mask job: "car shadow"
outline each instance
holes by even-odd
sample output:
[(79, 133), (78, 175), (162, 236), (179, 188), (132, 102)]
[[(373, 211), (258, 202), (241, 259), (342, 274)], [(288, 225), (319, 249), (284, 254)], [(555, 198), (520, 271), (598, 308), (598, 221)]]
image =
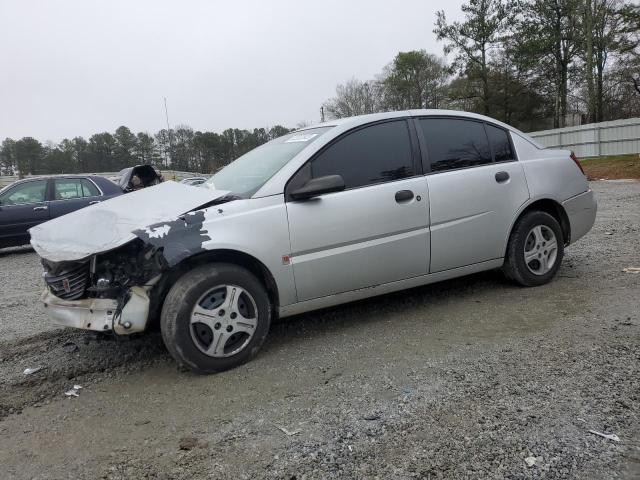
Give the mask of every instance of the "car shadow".
[(478, 273), (378, 296), (276, 320), (272, 324), (266, 344), (280, 344), (298, 336), (308, 336), (325, 330), (352, 326), (354, 322), (375, 322), (384, 314), (404, 315), (423, 305), (437, 306), (442, 303), (449, 302), (451, 298), (464, 302), (489, 292), (508, 291), (520, 288), (507, 280), (499, 270)]
[(25, 246), (12, 247), (0, 248), (0, 258), (11, 255), (18, 255), (34, 253), (34, 248), (30, 245), (23, 245)]

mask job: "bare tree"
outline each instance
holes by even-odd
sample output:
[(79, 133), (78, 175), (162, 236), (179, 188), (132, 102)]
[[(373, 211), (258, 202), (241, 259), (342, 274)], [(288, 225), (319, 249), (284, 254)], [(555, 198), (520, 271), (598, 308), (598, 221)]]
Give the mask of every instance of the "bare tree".
[(373, 113), (381, 111), (380, 92), (380, 86), (378, 82), (374, 81), (361, 81), (354, 78), (348, 81), (344, 84), (339, 84), (336, 88), (336, 96), (325, 102), (323, 106), (329, 116), (333, 118), (340, 118)]

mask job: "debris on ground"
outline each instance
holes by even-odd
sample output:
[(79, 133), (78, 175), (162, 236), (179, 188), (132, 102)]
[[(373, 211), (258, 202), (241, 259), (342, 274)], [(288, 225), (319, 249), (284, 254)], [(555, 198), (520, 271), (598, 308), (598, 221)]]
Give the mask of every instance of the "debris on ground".
[(73, 342), (69, 341), (62, 345), (63, 350), (68, 353), (74, 353), (79, 350), (79, 348), (77, 344)]
[(73, 388), (65, 392), (65, 395), (68, 397), (79, 397), (79, 390), (82, 389), (82, 386), (77, 384), (73, 386)]
[(371, 414), (363, 417), (364, 420), (371, 421), (379, 420), (381, 417), (380, 415), (376, 414)]
[(605, 231), (605, 235), (613, 235), (613, 232), (609, 231)]
[(179, 449), (187, 451), (191, 450), (195, 448), (206, 448), (209, 444), (206, 442), (201, 442), (198, 438), (194, 437), (182, 437), (179, 442)]
[(45, 367), (39, 366), (38, 367), (30, 368), (26, 368), (23, 373), (25, 375), (31, 375), (43, 369)]
[(532, 467), (536, 465), (537, 459), (536, 457), (531, 456), (524, 459), (528, 467)]
[(635, 274), (640, 273), (640, 267), (627, 267), (622, 269), (622, 271), (626, 273), (633, 273)]
[(607, 434), (593, 430), (589, 430), (589, 433), (602, 437), (606, 439), (618, 442), (620, 441), (620, 438), (615, 434)]
[(274, 426), (280, 430), (288, 436), (291, 436), (299, 434), (301, 431), (300, 429), (291, 431), (282, 426), (274, 425)]

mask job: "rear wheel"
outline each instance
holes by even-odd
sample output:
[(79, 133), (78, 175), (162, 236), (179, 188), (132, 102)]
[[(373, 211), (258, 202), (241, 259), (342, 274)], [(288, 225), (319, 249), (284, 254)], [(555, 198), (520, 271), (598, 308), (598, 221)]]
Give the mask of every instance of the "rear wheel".
[(264, 341), (269, 330), (271, 310), (268, 296), (264, 287), (255, 276), (243, 268), (229, 264), (208, 264), (199, 267), (185, 274), (173, 286), (166, 297), (161, 316), (162, 335), (168, 350), (180, 365), (201, 373), (213, 373), (233, 368), (251, 359), (257, 352)]
[(545, 212), (539, 211), (531, 211), (522, 216), (515, 225), (509, 240), (503, 271), (508, 278), (524, 286), (537, 286), (547, 283), (553, 279), (559, 268), (563, 257), (564, 249), (563, 237), (561, 227), (554, 217)]

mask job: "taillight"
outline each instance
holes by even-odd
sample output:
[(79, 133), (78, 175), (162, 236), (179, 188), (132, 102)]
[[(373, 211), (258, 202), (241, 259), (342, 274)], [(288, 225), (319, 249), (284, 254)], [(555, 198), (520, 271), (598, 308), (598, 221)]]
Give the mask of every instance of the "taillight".
[(572, 151), (570, 155), (570, 157), (578, 167), (584, 176), (585, 175), (586, 175), (582, 166), (580, 162), (573, 151)]

